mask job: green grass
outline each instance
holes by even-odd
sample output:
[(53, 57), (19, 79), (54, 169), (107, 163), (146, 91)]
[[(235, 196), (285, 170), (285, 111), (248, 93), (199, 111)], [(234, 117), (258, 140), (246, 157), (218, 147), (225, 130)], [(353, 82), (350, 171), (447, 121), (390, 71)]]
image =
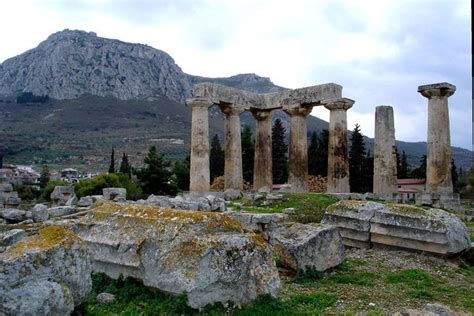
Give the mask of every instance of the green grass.
[(283, 198), (281, 201), (277, 201), (271, 205), (263, 205), (263, 200), (255, 203), (247, 199), (242, 199), (234, 201), (234, 203), (242, 204), (242, 207), (232, 205), (230, 206), (237, 210), (244, 210), (248, 212), (261, 213), (280, 213), (287, 208), (294, 208), (296, 212), (292, 215), (290, 215), (290, 219), (301, 223), (317, 223), (321, 222), (326, 207), (338, 201), (334, 198), (325, 194), (317, 193), (283, 193)]
[[(393, 267), (367, 260), (353, 259), (346, 259), (341, 265), (325, 272), (310, 271), (291, 277), (282, 277), (282, 288), (277, 298), (266, 295), (258, 297), (254, 302), (240, 308), (230, 305), (225, 307), (221, 304), (209, 305), (199, 311), (186, 306), (186, 295), (174, 296), (158, 291), (148, 289), (139, 282), (129, 278), (125, 279), (113, 280), (102, 274), (93, 274), (93, 289), (88, 301), (76, 312), (88, 315), (228, 315), (307, 315), (338, 314), (352, 315), (362, 311), (369, 315), (385, 315), (394, 309), (411, 308), (421, 309), (426, 303), (439, 303), (450, 306), (455, 310), (460, 308), (468, 312), (474, 313), (474, 266), (462, 265), (456, 269), (435, 269), (431, 272), (421, 269), (411, 269), (393, 270)], [(94, 299), (100, 292), (108, 292), (116, 295), (116, 302), (109, 305), (98, 304)]]

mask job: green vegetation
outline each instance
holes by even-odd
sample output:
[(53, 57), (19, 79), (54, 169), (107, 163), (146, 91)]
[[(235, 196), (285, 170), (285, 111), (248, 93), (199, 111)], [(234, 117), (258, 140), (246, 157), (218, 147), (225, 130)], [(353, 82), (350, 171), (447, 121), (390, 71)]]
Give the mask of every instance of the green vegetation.
[(151, 146), (144, 160), (145, 166), (139, 170), (135, 170), (135, 174), (136, 174), (142, 189), (145, 194), (164, 194), (173, 195), (177, 193), (177, 189), (176, 184), (171, 181), (172, 172), (171, 169), (171, 162), (166, 159), (163, 154), (159, 153), (156, 146)]
[(70, 185), (66, 182), (61, 180), (50, 180), (47, 184), (45, 188), (43, 190), (40, 197), (41, 197), (41, 199), (46, 201), (50, 201), (50, 196), (56, 186), (65, 186)]
[[(421, 309), (425, 304), (437, 302), (449, 306), (454, 310), (462, 309), (468, 312), (474, 312), (474, 267), (466, 266), (458, 268), (442, 268), (435, 265), (426, 269), (415, 268), (407, 269), (394, 267), (390, 262), (378, 262), (373, 254), (364, 259), (352, 258), (346, 259), (340, 266), (325, 272), (310, 271), (291, 277), (282, 276), (282, 288), (277, 298), (266, 295), (258, 297), (253, 303), (240, 308), (230, 305), (225, 307), (221, 304), (210, 305), (199, 311), (186, 307), (186, 295), (174, 296), (147, 288), (139, 282), (129, 278), (125, 279), (113, 280), (102, 274), (93, 274), (93, 289), (87, 303), (82, 306), (82, 312), (88, 315), (216, 315), (228, 314), (233, 315), (305, 315), (338, 314), (353, 315), (362, 311), (372, 315), (384, 315), (407, 308)], [(94, 300), (100, 292), (107, 292), (116, 295), (116, 301), (108, 305), (101, 305)], [(430, 262), (434, 265), (437, 259), (421, 259)], [(414, 260), (416, 255), (403, 259)]]
[(139, 186), (131, 180), (127, 174), (117, 173), (112, 174), (103, 174), (98, 176), (94, 178), (82, 180), (75, 185), (75, 193), (79, 198), (84, 196), (93, 195), (98, 195), (102, 194), (102, 189), (114, 187), (119, 188), (125, 188), (127, 191), (127, 199), (135, 199), (139, 198), (141, 194), (141, 190)]
[(321, 222), (326, 207), (338, 201), (335, 198), (325, 194), (315, 193), (283, 193), (283, 200), (274, 203), (270, 205), (263, 205), (262, 201), (253, 202), (247, 199), (243, 199), (235, 201), (230, 206), (235, 209), (239, 209), (235, 205), (243, 204), (240, 210), (259, 213), (280, 213), (287, 208), (295, 208), (295, 213), (289, 216), (291, 219), (301, 223), (317, 223)]
[(470, 233), (470, 236), (471, 242), (474, 241), (474, 221), (465, 221), (464, 223), (467, 227)]
[(215, 134), (211, 142), (211, 147), (209, 155), (210, 165), (210, 183), (213, 183), (213, 181), (216, 177), (223, 176), (224, 174), (225, 157), (225, 153), (220, 144), (219, 135)]
[(255, 148), (255, 142), (253, 136), (252, 131), (249, 125), (245, 125), (241, 132), (241, 137), (242, 159), (242, 169), (244, 182), (245, 181), (249, 183), (253, 183), (254, 164)]
[(288, 179), (288, 148), (285, 137), (286, 130), (283, 125), (281, 119), (276, 119), (272, 127), (272, 167), (273, 183), (279, 184), (286, 183)]
[(22, 201), (31, 201), (36, 200), (40, 197), (41, 193), (41, 191), (34, 188), (36, 187), (29, 185), (15, 185), (13, 189), (13, 190), (18, 192), (18, 194)]

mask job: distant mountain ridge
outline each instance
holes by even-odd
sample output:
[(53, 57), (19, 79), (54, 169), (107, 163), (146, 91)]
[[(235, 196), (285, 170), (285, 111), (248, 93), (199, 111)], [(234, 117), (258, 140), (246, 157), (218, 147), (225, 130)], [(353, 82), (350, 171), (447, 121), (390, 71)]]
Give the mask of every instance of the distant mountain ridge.
[[(190, 112), (183, 104), (186, 98), (190, 96), (193, 85), (200, 82), (214, 82), (228, 86), (260, 93), (277, 92), (286, 89), (273, 84), (270, 79), (253, 74), (242, 74), (221, 78), (210, 78), (186, 74), (167, 53), (144, 44), (135, 44), (99, 37), (95, 33), (75, 30), (65, 30), (51, 35), (36, 47), (24, 53), (6, 60), (0, 66), (0, 97), (0, 124), (0, 128), (5, 138), (2, 142), (9, 148), (10, 155), (26, 162), (31, 159), (48, 163), (56, 161), (67, 164), (68, 155), (76, 157), (91, 157), (87, 163), (95, 164), (94, 155), (105, 154), (112, 145), (122, 144), (126, 150), (134, 150), (139, 157), (153, 139), (180, 139), (177, 143), (161, 144), (175, 157), (184, 155), (189, 148)], [(426, 143), (397, 142), (400, 151), (405, 150), (412, 165), (417, 164), (422, 154), (426, 153)], [(14, 104), (14, 97), (23, 92), (30, 92), (36, 95), (48, 95), (52, 100), (45, 105), (27, 105)], [(465, 169), (470, 166), (471, 151), (453, 147), (453, 156), (457, 164)], [(222, 112), (214, 108), (210, 114), (211, 133), (223, 134)], [(307, 120), (308, 131), (320, 131), (328, 128), (328, 123), (310, 115)], [(278, 109), (273, 117), (281, 119), (285, 127), (289, 128), (289, 117)], [(241, 123), (254, 125), (254, 121), (249, 113), (243, 113)], [(37, 157), (39, 153), (48, 158), (44, 161)], [(367, 139), (367, 143), (370, 147), (373, 140)], [(129, 138), (133, 133), (133, 142), (128, 142)]]
[(146, 100), (155, 100), (160, 96), (165, 96), (177, 102), (184, 103), (185, 99), (190, 96), (192, 87), (196, 82), (213, 81), (230, 86), (257, 91), (274, 92), (283, 89), (274, 85), (269, 78), (260, 77), (254, 74), (242, 74), (227, 78), (208, 78), (185, 74), (168, 53), (146, 45), (128, 43), (117, 40), (98, 37), (96, 33), (74, 30), (65, 30), (52, 34), (35, 48), (15, 57), (6, 60), (0, 66), (0, 95), (15, 95), (21, 92), (30, 92), (36, 95), (46, 95), (57, 100), (74, 99), (84, 94), (88, 94), (106, 97), (111, 96), (123, 100), (141, 99)]

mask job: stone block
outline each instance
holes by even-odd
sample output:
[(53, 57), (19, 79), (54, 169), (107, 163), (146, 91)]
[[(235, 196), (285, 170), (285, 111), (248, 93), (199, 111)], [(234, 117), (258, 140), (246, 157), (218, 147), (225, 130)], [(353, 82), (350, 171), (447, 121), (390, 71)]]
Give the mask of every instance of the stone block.
[(125, 188), (104, 188), (103, 191), (103, 196), (104, 200), (108, 201), (121, 200), (126, 200), (126, 198), (127, 192)]
[(196, 309), (215, 302), (242, 304), (248, 303), (260, 295), (268, 294), (275, 296), (280, 286), (280, 282), (270, 246), (259, 236), (253, 233), (245, 232), (239, 222), (222, 213), (164, 209), (151, 205), (146, 205), (119, 203), (105, 203), (91, 210), (82, 220), (78, 228), (78, 235), (87, 242), (92, 253), (93, 259), (94, 271), (107, 273), (111, 278), (117, 278), (121, 275), (134, 277), (143, 281), (144, 285), (175, 294), (187, 293), (188, 305)]

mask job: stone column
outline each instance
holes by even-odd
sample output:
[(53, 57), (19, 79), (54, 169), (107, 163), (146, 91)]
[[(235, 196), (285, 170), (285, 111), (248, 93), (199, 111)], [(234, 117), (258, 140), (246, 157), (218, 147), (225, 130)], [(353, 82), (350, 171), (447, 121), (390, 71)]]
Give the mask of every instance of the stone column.
[(397, 184), (397, 162), (396, 153), (395, 134), (393, 108), (390, 106), (377, 106), (375, 116), (374, 160), (373, 193), (385, 194), (388, 193), (395, 193), (398, 191)]
[(272, 174), (272, 149), (271, 126), (271, 110), (266, 110), (252, 109), (251, 112), (256, 122), (255, 152), (254, 166), (253, 187), (257, 190), (265, 186), (272, 190), (273, 183)]
[(204, 192), (209, 191), (210, 187), (209, 153), (209, 134), (208, 109), (211, 104), (206, 98), (191, 98), (186, 100), (187, 105), (191, 108), (192, 112), (191, 150), (190, 163), (190, 192)]
[(225, 190), (230, 189), (243, 190), (243, 178), (242, 161), (241, 138), (240, 114), (244, 111), (244, 107), (235, 106), (231, 104), (219, 104), (220, 107), (225, 116), (225, 176), (224, 174), (225, 181), (225, 185), (224, 183)]
[(350, 193), (349, 174), (348, 147), (347, 118), (347, 110), (352, 107), (354, 101), (346, 98), (340, 98), (342, 99), (331, 100), (324, 103), (325, 107), (330, 110), (329, 135), (328, 162), (327, 193)]
[(453, 193), (453, 187), (451, 173), (451, 157), (450, 134), (449, 120), (448, 97), (454, 94), (456, 87), (448, 83), (438, 83), (418, 87), (418, 92), (428, 99), (428, 119), (427, 158), (426, 191), (430, 193)]
[(289, 154), (288, 166), (289, 166), (288, 182), (291, 186), (291, 192), (308, 192), (308, 167), (307, 144), (307, 131), (306, 118), (310, 113), (313, 107), (312, 105), (307, 106), (294, 105), (284, 109), (285, 112), (290, 115), (290, 125)]

